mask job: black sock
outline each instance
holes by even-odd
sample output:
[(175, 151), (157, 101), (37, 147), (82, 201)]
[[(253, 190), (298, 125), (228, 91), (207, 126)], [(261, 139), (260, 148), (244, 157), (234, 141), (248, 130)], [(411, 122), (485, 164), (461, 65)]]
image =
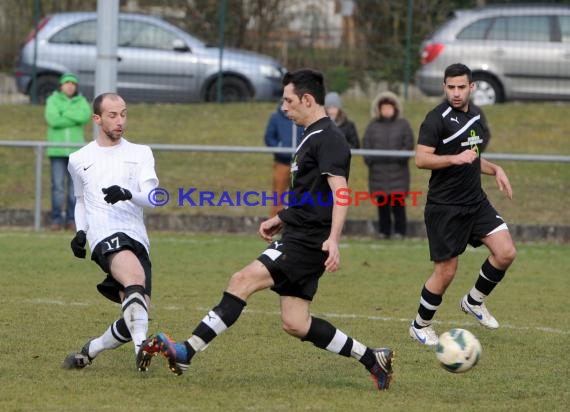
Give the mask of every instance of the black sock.
[(505, 272), (504, 270), (500, 270), (492, 266), (488, 258), (483, 264), (480, 270), (479, 276), (473, 288), (468, 295), (467, 299), (469, 304), (474, 305), (480, 305), (486, 297), (490, 294), (500, 281), (504, 278)]
[[(414, 322), (414, 328), (422, 328), (428, 326), (433, 318), (438, 308), (442, 301), (442, 295), (438, 295), (431, 292), (424, 286), (421, 293), (420, 304), (418, 310), (418, 314)], [(421, 324), (417, 322), (421, 320)]]
[[(245, 301), (225, 291), (220, 303), (216, 306), (207, 314), (193, 331), (193, 335), (188, 342), (190, 358), (198, 351), (201, 350), (215, 338), (229, 328), (238, 319), (246, 305)], [(192, 347), (193, 343), (196, 347)]]

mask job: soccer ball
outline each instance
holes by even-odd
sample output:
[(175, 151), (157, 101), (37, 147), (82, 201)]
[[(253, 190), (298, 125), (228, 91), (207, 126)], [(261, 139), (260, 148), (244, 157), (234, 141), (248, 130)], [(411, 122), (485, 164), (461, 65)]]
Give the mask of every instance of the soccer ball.
[(439, 337), (439, 341), (436, 347), (436, 355), (442, 367), (446, 370), (453, 373), (463, 373), (468, 371), (476, 365), (480, 358), (482, 350), (481, 344), (475, 336), (467, 330), (456, 328), (443, 333)]

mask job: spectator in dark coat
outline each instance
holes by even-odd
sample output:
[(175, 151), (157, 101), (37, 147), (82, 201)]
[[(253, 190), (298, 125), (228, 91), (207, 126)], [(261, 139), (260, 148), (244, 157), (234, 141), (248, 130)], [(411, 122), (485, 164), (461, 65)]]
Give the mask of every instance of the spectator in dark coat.
[(325, 97), (325, 109), (328, 115), (336, 124), (344, 134), (348, 144), (352, 148), (358, 149), (360, 145), (358, 133), (354, 122), (350, 121), (342, 108), (341, 97), (337, 92), (328, 92)]
[[(365, 156), (364, 160), (369, 169), (369, 190), (379, 204), (378, 208), (379, 216), (379, 238), (402, 238), (406, 236), (407, 226), (406, 212), (402, 194), (409, 192), (410, 181), (409, 158), (405, 157), (389, 157)], [(413, 150), (414, 144), (414, 137), (412, 129), (408, 121), (403, 117), (401, 104), (396, 95), (390, 92), (383, 92), (376, 96), (371, 105), (371, 111), (372, 119), (366, 129), (363, 139), (363, 148), (378, 150)], [(394, 234), (392, 237), (392, 216), (394, 220)]]

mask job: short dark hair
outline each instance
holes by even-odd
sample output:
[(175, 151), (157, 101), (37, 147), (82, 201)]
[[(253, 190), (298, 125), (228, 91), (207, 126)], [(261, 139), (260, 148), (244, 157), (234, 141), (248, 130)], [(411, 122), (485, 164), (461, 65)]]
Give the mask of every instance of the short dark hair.
[(446, 82), (447, 78), (452, 77), (457, 77), (467, 75), (469, 83), (473, 83), (473, 78), (471, 70), (466, 65), (459, 63), (455, 63), (450, 65), (445, 69), (444, 76), (444, 83)]
[(284, 75), (282, 83), (284, 87), (289, 84), (293, 84), (296, 95), (300, 98), (305, 94), (309, 94), (313, 96), (316, 102), (320, 105), (324, 105), (326, 91), (324, 83), (324, 77), (321, 72), (311, 69), (300, 69), (293, 72), (289, 72)]
[(110, 97), (114, 99), (121, 97), (116, 93), (110, 92), (106, 92), (108, 93), (103, 93), (97, 96), (93, 101), (93, 113), (100, 116), (102, 113), (101, 108), (102, 102), (106, 97)]

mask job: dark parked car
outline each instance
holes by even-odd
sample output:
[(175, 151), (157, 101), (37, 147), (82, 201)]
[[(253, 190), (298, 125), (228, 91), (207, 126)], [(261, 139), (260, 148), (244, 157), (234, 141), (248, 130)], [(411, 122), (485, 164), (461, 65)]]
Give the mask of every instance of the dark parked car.
[[(145, 15), (124, 13), (119, 15), (117, 91), (130, 102), (140, 101), (157, 102), (192, 102), (216, 100), (220, 50), (216, 47), (210, 47), (200, 40), (159, 18)], [(39, 23), (37, 33), (32, 31), (21, 49), (16, 68), (16, 81), (19, 92), (30, 95), (34, 71), (36, 76), (38, 97), (41, 103), (58, 85), (58, 77), (67, 71), (78, 74), (80, 91), (89, 98), (93, 98), (95, 78), (96, 55), (97, 17), (95, 12), (56, 13), (46, 17)], [(222, 93), (224, 101), (275, 100), (281, 96), (281, 80), (285, 70), (278, 62), (271, 57), (243, 50), (224, 48), (223, 53), (223, 78)], [(34, 57), (34, 38), (37, 39), (36, 70), (33, 69)]]
[(428, 96), (439, 96), (443, 94), (442, 86), (444, 69), (450, 64), (460, 62), (470, 67), (473, 72), (477, 87), (473, 97), (475, 103), (481, 105), (517, 99), (550, 100), (570, 100), (570, 5), (514, 5), (491, 6), (468, 10), (458, 10), (422, 44), (422, 65), (416, 74), (416, 85)]

